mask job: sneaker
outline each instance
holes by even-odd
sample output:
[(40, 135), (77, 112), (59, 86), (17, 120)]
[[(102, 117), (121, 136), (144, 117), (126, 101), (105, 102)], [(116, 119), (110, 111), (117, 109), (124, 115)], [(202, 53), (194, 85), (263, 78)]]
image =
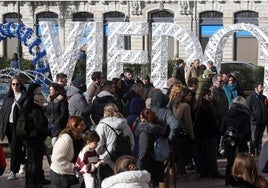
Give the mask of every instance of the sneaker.
[(25, 164), (21, 164), (20, 166), (20, 170), (19, 170), (18, 174), (25, 174)]
[(11, 171), (7, 179), (8, 180), (15, 180), (16, 179), (16, 175)]

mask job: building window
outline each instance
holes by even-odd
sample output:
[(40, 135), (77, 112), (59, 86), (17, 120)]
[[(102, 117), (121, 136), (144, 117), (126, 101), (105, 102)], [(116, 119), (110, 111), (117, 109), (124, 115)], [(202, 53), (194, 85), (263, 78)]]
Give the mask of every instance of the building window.
[[(128, 19), (125, 15), (125, 14), (121, 12), (114, 11), (112, 12), (108, 12), (103, 15), (103, 19), (104, 27), (103, 25), (104, 33), (104, 42), (103, 46), (104, 50), (103, 56), (104, 54), (104, 60), (107, 60), (107, 50), (108, 32), (108, 23), (111, 22), (123, 22), (128, 21)], [(125, 36), (124, 39), (124, 46), (126, 50), (131, 48), (130, 36)]]
[(200, 13), (199, 31), (200, 41), (203, 51), (204, 51), (208, 42), (210, 37), (217, 32), (217, 30), (221, 29), (223, 27), (223, 23), (222, 19), (223, 17), (223, 13), (215, 11), (208, 11), (206, 12)]
[[(150, 12), (148, 16), (149, 20), (148, 19), (149, 25), (149, 33), (147, 42), (149, 58), (151, 58), (151, 52), (152, 48), (151, 44), (152, 36), (152, 23), (157, 22), (163, 22), (170, 23), (174, 23), (174, 13), (170, 12), (166, 10), (160, 10), (162, 11), (158, 11)], [(174, 42), (175, 42), (173, 38), (169, 37), (168, 42), (169, 43), (168, 50), (168, 56), (169, 58), (173, 58), (174, 56), (174, 54), (179, 54), (174, 52)], [(178, 44), (177, 45), (178, 47)]]
[[(78, 12), (73, 14), (73, 21), (76, 22), (76, 21), (79, 22), (94, 22), (94, 15), (92, 13), (86, 12)], [(79, 59), (85, 59), (86, 57), (86, 50), (87, 40), (87, 36), (89, 31), (87, 27), (86, 27), (84, 31), (82, 42), (82, 44), (80, 52), (78, 56)]]
[[(237, 31), (239, 32), (235, 32), (234, 37), (233, 60), (250, 62), (256, 64), (258, 63), (258, 41), (250, 32), (242, 31)], [(253, 11), (241, 11), (234, 14), (234, 23), (248, 23), (256, 25), (258, 25), (258, 13)]]
[[(18, 51), (18, 39), (14, 37), (12, 38), (5, 38), (7, 39), (3, 41), (4, 53), (4, 57), (6, 57), (11, 58), (12, 54), (13, 53)], [(18, 13), (12, 12), (8, 13), (3, 15), (3, 23), (11, 22), (18, 23)], [(20, 19), (22, 19), (22, 15), (20, 15)]]

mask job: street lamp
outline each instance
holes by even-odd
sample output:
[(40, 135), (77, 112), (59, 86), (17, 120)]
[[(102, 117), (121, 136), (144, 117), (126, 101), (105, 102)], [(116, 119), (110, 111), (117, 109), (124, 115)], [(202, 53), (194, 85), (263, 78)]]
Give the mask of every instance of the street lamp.
[[(22, 58), (22, 47), (20, 39), (18, 39), (18, 45), (17, 49), (18, 57), (21, 58)], [(17, 1), (18, 13), (18, 18), (17, 16), (18, 20), (18, 24), (21, 23), (20, 14), (20, 0)]]

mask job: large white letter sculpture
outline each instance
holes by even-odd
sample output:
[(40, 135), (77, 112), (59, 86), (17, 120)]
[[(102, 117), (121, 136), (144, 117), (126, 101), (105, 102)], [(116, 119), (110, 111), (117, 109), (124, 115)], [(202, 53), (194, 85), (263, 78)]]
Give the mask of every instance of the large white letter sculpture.
[[(263, 58), (266, 63), (268, 59), (268, 37), (266, 33), (257, 26), (252, 24), (241, 23), (239, 24), (235, 24), (224, 27), (220, 29), (211, 37), (210, 38), (205, 50), (204, 57), (205, 60), (212, 60), (217, 68), (218, 72), (220, 72), (221, 68), (221, 63), (222, 59), (223, 49), (228, 39), (234, 32), (239, 31), (246, 31), (251, 33), (259, 41), (261, 50), (263, 54)], [(265, 64), (264, 79), (264, 94), (268, 95), (268, 65)]]
[(112, 79), (114, 77), (119, 77), (120, 75), (123, 71), (123, 63), (140, 64), (146, 64), (148, 60), (148, 53), (147, 51), (139, 50), (124, 50), (124, 36), (139, 35), (147, 35), (148, 33), (148, 23), (146, 22), (116, 22), (112, 23), (108, 23), (108, 54), (107, 73), (107, 77), (108, 79)]
[(167, 69), (168, 61), (168, 36), (174, 37), (176, 39), (185, 47), (187, 58), (187, 63), (186, 67), (195, 59), (203, 60), (203, 56), (202, 49), (200, 43), (198, 39), (191, 31), (184, 28), (173, 23), (152, 23), (152, 51), (151, 74), (151, 78), (155, 86), (161, 88), (166, 85), (167, 77), (168, 73)]
[(89, 32), (87, 35), (87, 42), (86, 61), (86, 83), (88, 87), (89, 85), (92, 80), (91, 81), (91, 76), (94, 71), (102, 71), (103, 53), (103, 23), (101, 22), (90, 22), (86, 24)]
[(61, 72), (67, 74), (68, 78), (68, 80), (71, 80), (75, 68), (75, 64), (77, 59), (77, 54), (79, 53), (82, 43), (82, 38), (86, 24), (85, 22), (75, 22), (71, 28), (72, 28), (67, 38), (64, 52), (62, 52), (58, 34), (56, 32), (55, 28), (55, 24), (52, 22), (41, 22), (40, 24), (42, 33), (43, 41), (46, 49), (48, 61), (50, 65), (51, 72), (53, 80), (55, 80), (55, 78), (56, 74)]

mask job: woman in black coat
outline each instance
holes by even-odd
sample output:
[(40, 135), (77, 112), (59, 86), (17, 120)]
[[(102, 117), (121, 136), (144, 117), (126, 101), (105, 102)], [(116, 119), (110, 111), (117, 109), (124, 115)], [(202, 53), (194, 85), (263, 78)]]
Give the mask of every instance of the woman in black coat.
[(17, 76), (14, 76), (10, 81), (10, 88), (5, 99), (4, 100), (0, 113), (0, 139), (3, 140), (5, 136), (7, 136), (9, 144), (11, 151), (10, 174), (8, 178), (8, 180), (12, 180), (16, 179), (16, 172), (17, 174), (20, 168), (20, 164), (24, 164), (25, 160), (25, 154), (22, 149), (23, 149), (22, 138), (18, 137), (16, 134), (16, 129), (17, 121), (21, 113), (21, 109), (23, 108), (23, 104), (25, 100), (25, 95), (26, 89), (23, 83), (22, 79)]
[(160, 182), (164, 182), (164, 161), (156, 161), (153, 156), (154, 152), (154, 142), (157, 136), (163, 135), (163, 136), (167, 138), (169, 133), (168, 129), (164, 126), (158, 123), (157, 117), (155, 113), (151, 110), (147, 109), (145, 109), (141, 112), (140, 119), (141, 121), (138, 126), (139, 136), (138, 156), (137, 163), (140, 169), (142, 170), (146, 170), (151, 173), (151, 186), (154, 187), (158, 186), (159, 181)]
[(248, 152), (248, 147), (247, 143), (250, 139), (251, 135), (250, 120), (250, 115), (251, 113), (249, 109), (246, 105), (246, 101), (243, 97), (239, 96), (234, 99), (232, 104), (231, 105), (229, 110), (223, 119), (222, 122), (220, 130), (220, 134), (223, 136), (228, 128), (229, 127), (233, 127), (237, 130), (238, 136), (238, 144), (233, 147), (228, 146), (226, 145), (224, 146), (222, 142), (223, 142), (223, 137), (221, 140), (221, 145), (223, 145), (225, 153), (225, 155), (227, 158), (226, 172), (225, 185), (228, 185), (232, 166), (237, 152)]
[(41, 93), (41, 85), (34, 83), (29, 86), (27, 94), (27, 106), (24, 106), (24, 109), (28, 109), (25, 111), (27, 136), (24, 140), (26, 144), (27, 151), (26, 170), (26, 175), (25, 188), (42, 187), (43, 184), (48, 184), (51, 182), (44, 179), (44, 171), (42, 167), (43, 157), (46, 148), (45, 144), (45, 140), (48, 134), (48, 124), (46, 116), (45, 116), (42, 108), (44, 101), (44, 99)]
[(53, 147), (55, 143), (59, 134), (65, 127), (67, 123), (69, 115), (68, 106), (68, 102), (66, 96), (60, 94), (61, 88), (57, 83), (52, 83), (49, 88), (49, 92), (50, 94), (48, 97), (47, 115), (49, 124), (48, 125), (51, 133), (52, 141), (52, 142)]
[(197, 167), (200, 172), (201, 177), (205, 177), (210, 176), (213, 178), (223, 178), (225, 177), (218, 172), (217, 159), (217, 136), (218, 130), (217, 126), (216, 117), (213, 107), (211, 103), (212, 97), (210, 89), (202, 89), (199, 99), (198, 104), (196, 115), (196, 119), (194, 127), (194, 132), (196, 140), (197, 153), (196, 164), (197, 162)]

